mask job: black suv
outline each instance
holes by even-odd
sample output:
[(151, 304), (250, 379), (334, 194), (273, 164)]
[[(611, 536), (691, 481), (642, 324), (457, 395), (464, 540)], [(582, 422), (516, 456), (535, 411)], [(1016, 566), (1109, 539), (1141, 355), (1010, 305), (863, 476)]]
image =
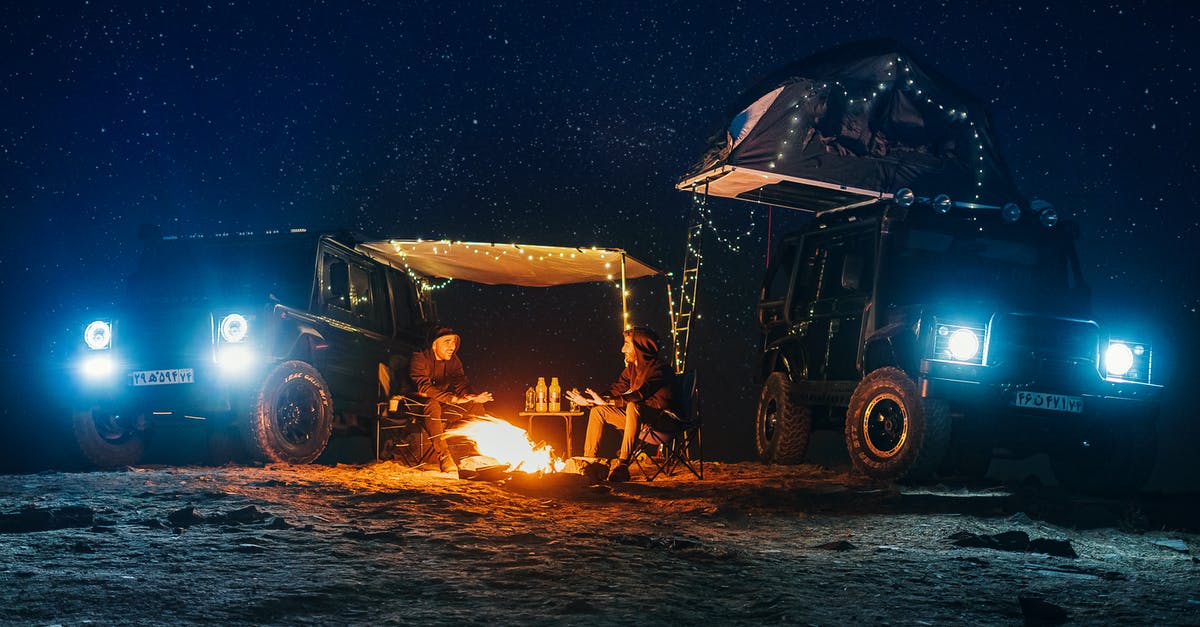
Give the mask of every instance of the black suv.
[(269, 461), (307, 464), (323, 453), (335, 423), (352, 426), (373, 415), (381, 396), (381, 373), (406, 372), (409, 357), (420, 345), (433, 315), (432, 304), (409, 276), (356, 250), (356, 239), (348, 233), (270, 232), (265, 234), (186, 238), (163, 237), (149, 230), (137, 269), (128, 280), (128, 294), (110, 316), (101, 316), (80, 327), (75, 388), (78, 400), (73, 422), (75, 438), (87, 459), (101, 467), (137, 463), (155, 422), (173, 417), (203, 420), (236, 429), (252, 457)]
[(1151, 346), (1128, 337), (1111, 337), (1091, 318), (1090, 291), (1084, 282), (1074, 246), (1079, 226), (1059, 219), (1048, 204), (1022, 210), (1014, 204), (1001, 209), (957, 206), (945, 198), (917, 199), (907, 189), (889, 199), (817, 215), (803, 230), (786, 237), (767, 272), (757, 310), (762, 331), (761, 392), (756, 421), (757, 451), (766, 462), (797, 463), (804, 458), (813, 426), (842, 428), (853, 467), (873, 478), (922, 478), (941, 472), (981, 476), (995, 453), (1003, 450), (1017, 457), (1045, 451), (1061, 484), (1093, 492), (1138, 489), (1148, 477), (1156, 447), (1155, 431), (1161, 387), (1151, 383)]

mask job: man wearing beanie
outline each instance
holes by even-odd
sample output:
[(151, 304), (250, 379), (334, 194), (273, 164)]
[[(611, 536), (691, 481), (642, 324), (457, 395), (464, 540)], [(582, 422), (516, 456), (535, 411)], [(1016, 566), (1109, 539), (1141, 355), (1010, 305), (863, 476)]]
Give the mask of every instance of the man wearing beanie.
[(585, 397), (574, 389), (566, 393), (567, 398), (579, 406), (591, 406), (584, 448), (584, 457), (595, 458), (605, 424), (609, 424), (623, 431), (622, 443), (608, 477), (608, 481), (625, 481), (629, 479), (628, 467), (640, 429), (644, 424), (657, 431), (671, 432), (680, 430), (679, 412), (673, 395), (675, 373), (660, 355), (660, 342), (653, 330), (645, 327), (634, 327), (625, 331), (622, 349), (626, 366), (615, 383), (610, 386), (608, 395), (602, 396), (589, 388), (585, 390), (590, 397)]
[(483, 403), (493, 401), (493, 395), (489, 392), (472, 393), (461, 362), (455, 353), (460, 346), (460, 338), (450, 327), (439, 327), (434, 329), (429, 347), (412, 355), (410, 375), (417, 387), (417, 393), (428, 399), (426, 411), (428, 432), (439, 455), (439, 464), (441, 472), (454, 472), (457, 468), (442, 434), (447, 426), (442, 419), (445, 405), (457, 406), (462, 411), (464, 416), (484, 414)]

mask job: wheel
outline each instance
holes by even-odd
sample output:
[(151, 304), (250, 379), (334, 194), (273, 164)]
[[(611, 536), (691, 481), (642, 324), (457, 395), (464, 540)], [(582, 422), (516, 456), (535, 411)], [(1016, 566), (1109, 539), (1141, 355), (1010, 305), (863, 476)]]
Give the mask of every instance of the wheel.
[(892, 367), (884, 367), (870, 373), (855, 387), (846, 416), (845, 437), (848, 452), (855, 469), (872, 478), (891, 480), (904, 478), (918, 480), (929, 478), (936, 471), (947, 450), (951, 426), (948, 403), (940, 400), (920, 398), (913, 380), (902, 370)]
[(762, 387), (756, 420), (756, 445), (760, 457), (765, 463), (782, 464), (799, 464), (804, 460), (811, 433), (811, 413), (809, 407), (796, 403), (794, 387), (785, 373), (775, 372), (769, 375)]
[(1087, 439), (1072, 438), (1050, 456), (1051, 467), (1060, 484), (1071, 490), (1095, 495), (1122, 496), (1137, 492), (1149, 478), (1154, 466), (1157, 449), (1157, 437), (1155, 419), (1136, 416), (1123, 418), (1128, 422), (1118, 427), (1106, 425), (1089, 433)]
[(73, 433), (80, 450), (87, 460), (98, 467), (107, 468), (126, 466), (136, 464), (144, 453), (146, 434), (136, 421), (92, 407), (74, 412), (73, 418)]
[(298, 464), (313, 462), (325, 449), (332, 431), (333, 415), (330, 390), (320, 374), (308, 363), (293, 360), (281, 363), (264, 378), (253, 406), (245, 422), (244, 437), (249, 452), (255, 457), (270, 461)]

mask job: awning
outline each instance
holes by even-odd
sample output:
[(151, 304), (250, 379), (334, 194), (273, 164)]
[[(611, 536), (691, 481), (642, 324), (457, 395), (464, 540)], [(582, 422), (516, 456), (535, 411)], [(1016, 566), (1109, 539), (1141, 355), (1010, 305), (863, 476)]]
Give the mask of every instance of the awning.
[(360, 243), (358, 247), (366, 254), (425, 277), (460, 280), (492, 285), (506, 284), (530, 287), (545, 287), (578, 283), (611, 281), (621, 283), (627, 280), (661, 274), (658, 270), (630, 256), (622, 250), (611, 248), (546, 246), (542, 245), (387, 239)]

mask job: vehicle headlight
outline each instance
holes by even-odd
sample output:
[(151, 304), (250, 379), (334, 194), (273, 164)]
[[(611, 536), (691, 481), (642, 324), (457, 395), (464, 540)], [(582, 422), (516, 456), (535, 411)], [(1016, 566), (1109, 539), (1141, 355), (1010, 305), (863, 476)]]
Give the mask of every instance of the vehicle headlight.
[(248, 331), (248, 322), (246, 318), (240, 314), (234, 313), (225, 316), (220, 323), (220, 335), (223, 340), (228, 343), (238, 343), (244, 340)]
[(93, 350), (102, 350), (110, 348), (112, 339), (112, 328), (109, 322), (102, 320), (95, 320), (86, 327), (84, 334), (84, 340), (88, 347)]
[(985, 330), (983, 326), (943, 323), (938, 323), (936, 327), (936, 335), (934, 343), (934, 359), (974, 364), (982, 364), (982, 342)]
[(1113, 339), (1109, 341), (1104, 357), (1104, 366), (1108, 379), (1148, 383), (1150, 379), (1151, 356), (1152, 352), (1150, 346), (1144, 343)]
[(107, 353), (100, 353), (87, 356), (81, 363), (80, 368), (85, 377), (91, 380), (97, 380), (109, 378), (116, 370), (116, 365), (111, 354)]
[(247, 346), (243, 345), (221, 346), (216, 355), (216, 361), (222, 373), (228, 375), (237, 374), (246, 370), (255, 363), (256, 354)]

